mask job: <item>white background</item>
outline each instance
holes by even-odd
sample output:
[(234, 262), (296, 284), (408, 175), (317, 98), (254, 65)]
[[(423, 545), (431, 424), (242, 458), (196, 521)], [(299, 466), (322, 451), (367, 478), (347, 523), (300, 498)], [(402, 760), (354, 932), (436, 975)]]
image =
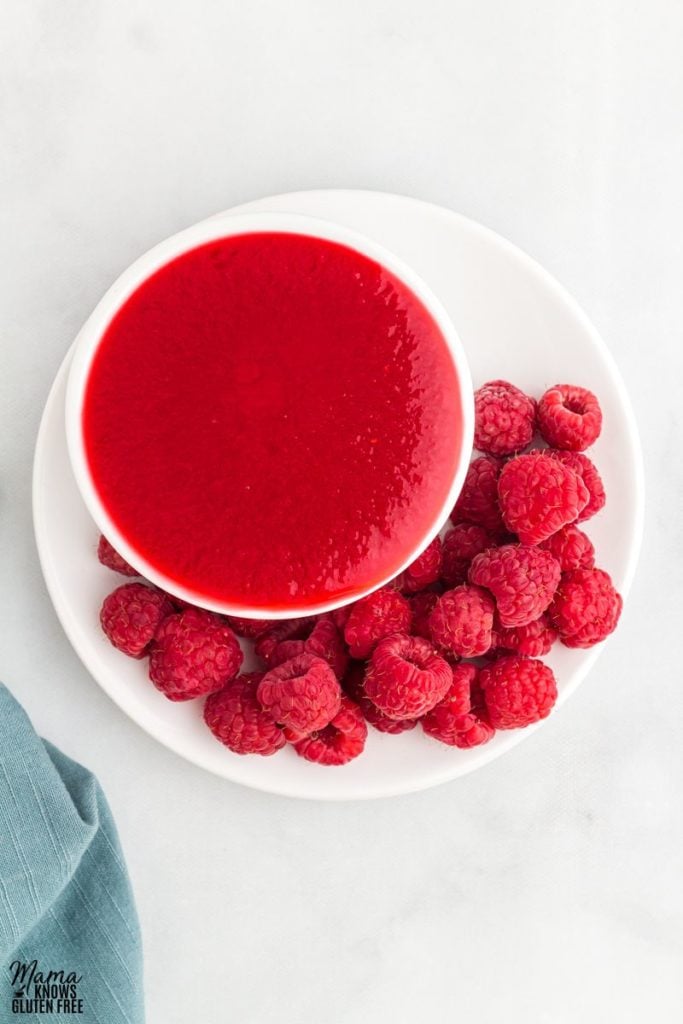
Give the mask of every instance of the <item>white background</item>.
[[(681, 981), (682, 716), (683, 294), (683, 7), (675, 0), (253, 1), (3, 0), (0, 20), (0, 673), (45, 735), (97, 773), (114, 809), (135, 886), (145, 941), (148, 1015), (151, 1024), (402, 1024), (408, 1022), (495, 1024), (676, 1024), (683, 1016)], [(132, 725), (87, 676), (58, 626), (40, 576), (30, 519), (31, 457), (42, 404), (67, 346), (104, 289), (130, 261), (157, 240), (215, 211), (263, 194), (324, 186), (377, 188), (440, 202), (492, 226), (535, 256), (573, 292), (599, 327), (621, 366), (641, 425), (648, 481), (646, 538), (640, 568), (619, 632), (571, 704), (525, 744), (479, 773), (430, 792), (376, 803), (331, 805), (290, 801), (241, 789), (182, 762)]]

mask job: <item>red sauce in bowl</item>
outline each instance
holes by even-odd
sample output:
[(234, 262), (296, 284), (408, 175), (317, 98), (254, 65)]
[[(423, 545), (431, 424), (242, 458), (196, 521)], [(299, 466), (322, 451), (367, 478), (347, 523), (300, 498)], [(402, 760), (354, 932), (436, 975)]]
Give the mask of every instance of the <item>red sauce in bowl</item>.
[(83, 435), (89, 469), (101, 502), (124, 539), (150, 566), (198, 596), (264, 612), (348, 599), (396, 572), (433, 525), (447, 497), (460, 456), (463, 426), (456, 373), (445, 339), (421, 300), (389, 270), (351, 248), (310, 236), (279, 232), (246, 234), (214, 241), (179, 256), (148, 278), (120, 308), (101, 339), (87, 381), (83, 411)]

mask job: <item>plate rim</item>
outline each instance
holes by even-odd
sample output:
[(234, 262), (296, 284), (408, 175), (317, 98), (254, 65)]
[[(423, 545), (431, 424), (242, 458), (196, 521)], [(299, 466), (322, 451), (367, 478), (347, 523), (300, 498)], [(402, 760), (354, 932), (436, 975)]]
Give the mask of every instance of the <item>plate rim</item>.
[[(480, 747), (480, 754), (459, 765), (456, 774), (447, 767), (427, 778), (421, 778), (409, 785), (370, 785), (361, 792), (336, 791), (308, 793), (278, 782), (278, 776), (268, 781), (240, 779), (205, 762), (202, 757), (184, 749), (154, 723), (144, 720), (120, 693), (100, 678), (87, 650), (83, 650), (77, 639), (78, 626), (61, 596), (59, 579), (47, 543), (38, 491), (46, 436), (60, 387), (64, 386), (75, 343), (75, 339), (62, 360), (50, 388), (41, 417), (34, 450), (32, 476), (32, 515), (34, 536), (43, 578), (57, 617), (73, 649), (92, 678), (116, 705), (142, 730), (183, 759), (219, 777), (261, 792), (298, 799), (338, 802), (384, 798), (423, 791), (463, 777), (499, 759), (539, 729), (547, 719), (508, 734), (504, 748)], [(645, 513), (645, 479), (642, 446), (636, 418), (627, 389), (616, 362), (604, 340), (577, 301), (551, 273), (519, 247), (497, 232), (458, 212), (428, 201), (394, 193), (362, 189), (316, 189), (281, 193), (249, 201), (205, 218), (245, 212), (249, 207), (269, 202), (306, 196), (341, 196), (362, 194), (372, 198), (398, 200), (425, 207), (459, 223), (465, 229), (503, 250), (518, 261), (566, 306), (599, 351), (608, 368), (623, 411), (628, 433), (628, 448), (632, 457), (636, 502), (621, 591), (625, 598), (631, 589), (642, 545)], [(604, 647), (604, 642), (589, 651), (560, 694), (555, 711), (559, 711), (590, 672)]]

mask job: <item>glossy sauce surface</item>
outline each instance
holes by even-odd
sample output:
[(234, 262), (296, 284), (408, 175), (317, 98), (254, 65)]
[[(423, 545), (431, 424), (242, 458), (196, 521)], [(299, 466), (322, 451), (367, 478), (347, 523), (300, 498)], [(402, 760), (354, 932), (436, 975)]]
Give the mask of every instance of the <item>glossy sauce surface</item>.
[(86, 452), (94, 483), (109, 515), (133, 549), (159, 571), (201, 596), (263, 611), (311, 605), (353, 595), (397, 571), (435, 519), (448, 494), (462, 441), (462, 417), (454, 365), (438, 326), (412, 291), (381, 265), (342, 245), (302, 235), (260, 232), (217, 240), (182, 255), (149, 277), (125, 303), (104, 334), (91, 368), (82, 415)]

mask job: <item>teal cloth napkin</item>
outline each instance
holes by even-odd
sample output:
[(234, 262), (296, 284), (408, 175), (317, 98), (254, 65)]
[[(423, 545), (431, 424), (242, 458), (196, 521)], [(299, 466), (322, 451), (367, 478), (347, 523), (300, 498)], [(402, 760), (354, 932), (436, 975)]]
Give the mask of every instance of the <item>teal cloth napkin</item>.
[(102, 791), (93, 775), (36, 735), (27, 716), (6, 688), (0, 683), (0, 971), (0, 1022), (55, 1024), (140, 1024), (144, 1021), (141, 941), (133, 897), (112, 816)]

